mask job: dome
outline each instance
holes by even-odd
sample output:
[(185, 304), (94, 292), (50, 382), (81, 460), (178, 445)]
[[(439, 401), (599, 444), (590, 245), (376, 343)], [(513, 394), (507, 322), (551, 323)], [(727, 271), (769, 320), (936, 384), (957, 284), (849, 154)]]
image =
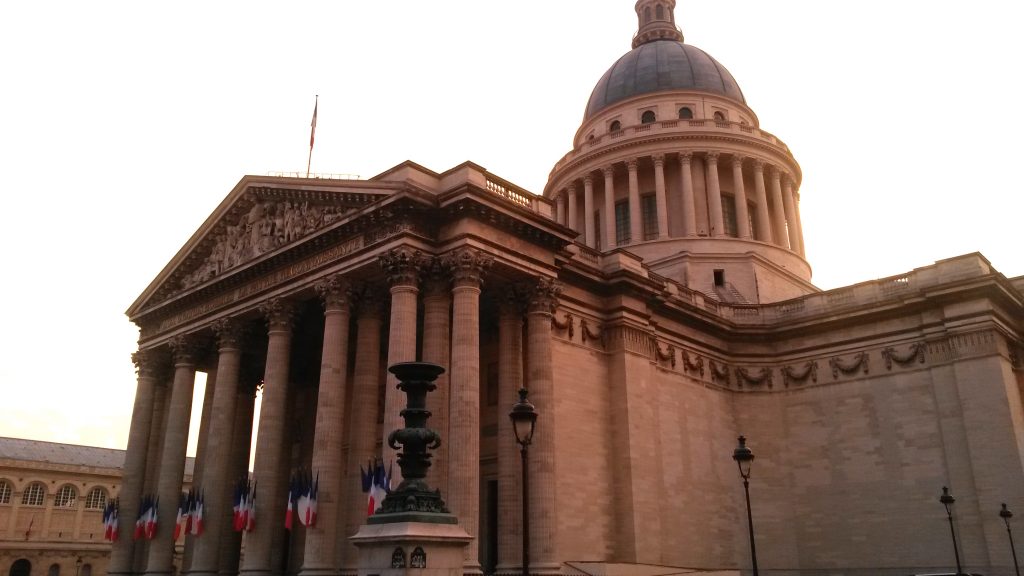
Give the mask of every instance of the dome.
[(618, 59), (599, 80), (592, 93), (586, 108), (585, 119), (590, 118), (602, 110), (615, 103), (635, 96), (670, 90), (693, 90), (715, 93), (746, 104), (742, 91), (729, 71), (705, 52), (695, 47), (676, 40), (658, 40), (645, 43), (635, 48)]

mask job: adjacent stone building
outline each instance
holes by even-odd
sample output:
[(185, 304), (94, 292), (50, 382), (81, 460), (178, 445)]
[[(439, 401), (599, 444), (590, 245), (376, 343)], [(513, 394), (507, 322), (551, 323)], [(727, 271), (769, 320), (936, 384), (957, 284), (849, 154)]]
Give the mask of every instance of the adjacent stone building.
[[(742, 485), (731, 455), (741, 433), (756, 453), (751, 488), (761, 570), (779, 574), (903, 574), (952, 571), (953, 559), (945, 513), (937, 498), (946, 484), (957, 498), (954, 510), (965, 570), (1008, 575), (1012, 566), (999, 504), (1024, 511), (1024, 278), (1006, 279), (980, 253), (958, 256), (893, 277), (822, 292), (811, 283), (799, 210), (801, 169), (785, 142), (762, 128), (733, 76), (711, 56), (685, 42), (674, 20), (675, 0), (638, 0), (634, 46), (597, 82), (570, 152), (556, 162), (542, 196), (526, 191), (470, 162), (439, 173), (407, 161), (366, 181), (245, 176), (126, 312), (140, 328), (137, 393), (121, 489), (122, 523), (135, 516), (139, 493), (158, 493), (164, 501), (180, 491), (195, 372), (208, 372), (196, 483), (206, 492), (207, 534), (186, 542), (186, 572), (199, 575), (353, 574), (357, 556), (347, 539), (366, 518), (359, 467), (375, 457), (394, 458), (382, 439), (399, 425), (400, 396), (384, 368), (395, 362), (418, 359), (447, 367), (430, 409), (444, 440), (429, 475), (474, 540), (465, 563), (467, 573), (517, 573), (520, 562), (519, 456), (507, 416), (519, 387), (526, 386), (541, 415), (530, 455), (531, 568), (537, 574), (666, 573), (688, 569), (735, 570), (750, 566)], [(164, 527), (154, 542), (116, 544), (109, 573), (167, 574), (172, 568), (172, 538)], [(319, 525), (286, 532), (282, 523), (290, 473), (302, 467), (320, 475)], [(256, 432), (254, 476), (261, 521), (243, 538), (230, 527), (232, 486), (246, 473), (252, 432)], [(256, 387), (263, 387), (260, 419), (252, 419)], [(169, 526), (173, 510), (162, 508), (161, 526)]]

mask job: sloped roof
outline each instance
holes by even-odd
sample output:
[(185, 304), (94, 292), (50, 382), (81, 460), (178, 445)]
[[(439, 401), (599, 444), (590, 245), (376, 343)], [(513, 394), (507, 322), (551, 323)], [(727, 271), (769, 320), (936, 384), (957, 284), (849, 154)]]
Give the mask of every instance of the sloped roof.
[[(117, 469), (123, 467), (125, 450), (59, 443), (27, 439), (0, 437), (0, 458), (7, 458), (16, 460), (78, 466), (113, 468)], [(191, 475), (194, 467), (194, 458), (188, 457), (186, 463), (185, 475)]]

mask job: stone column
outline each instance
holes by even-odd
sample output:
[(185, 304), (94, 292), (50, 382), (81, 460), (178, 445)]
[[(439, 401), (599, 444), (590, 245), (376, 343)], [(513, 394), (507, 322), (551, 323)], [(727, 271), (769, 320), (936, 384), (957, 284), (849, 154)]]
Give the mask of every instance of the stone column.
[(522, 326), (522, 304), (520, 294), (510, 286), (501, 300), (499, 314), (499, 371), (497, 448), (498, 491), (498, 572), (512, 572), (514, 568), (521, 566), (521, 500), (522, 492), (519, 447), (515, 439), (511, 421), (505, 412), (515, 403), (518, 389), (523, 387)]
[(773, 229), (773, 235), (775, 239), (775, 243), (785, 248), (790, 248), (789, 240), (786, 229), (786, 224), (780, 178), (781, 180), (781, 174), (778, 168), (773, 166), (770, 173), (773, 207), (772, 213)]
[(451, 305), (450, 275), (439, 259), (434, 259), (425, 278), (423, 299), (424, 313), (423, 331), (426, 336), (422, 345), (422, 361), (444, 366), (447, 371), (435, 380), (437, 388), (434, 392), (427, 395), (427, 407), (432, 413), (430, 420), (431, 427), (439, 432), (444, 440), (439, 448), (433, 451), (433, 456), (427, 478), (428, 484), (440, 490), (442, 495), (448, 497), (448, 477), (449, 401), (450, 392), (449, 373), (451, 357), (450, 340)]
[(799, 229), (799, 223), (796, 214), (792, 188), (792, 179), (789, 175), (785, 175), (783, 179), (782, 188), (781, 192), (788, 234), (789, 244), (790, 248), (794, 251), (800, 253), (802, 249), (800, 244)]
[(572, 183), (566, 188), (565, 193), (568, 197), (568, 219), (566, 225), (577, 232), (579, 229), (578, 221), (577, 198), (577, 189), (575, 183)]
[(529, 359), (527, 381), (531, 400), (535, 405), (539, 414), (530, 451), (529, 481), (532, 488), (530, 496), (529, 511), (531, 522), (530, 542), (531, 570), (540, 573), (557, 573), (559, 569), (559, 560), (556, 547), (557, 521), (557, 491), (555, 461), (555, 421), (553, 359), (551, 331), (552, 318), (560, 288), (556, 281), (548, 278), (541, 278), (533, 288), (528, 306), (527, 319), (527, 343)]
[(795, 216), (795, 221), (796, 221), (799, 244), (799, 252), (801, 256), (806, 257), (805, 246), (805, 240), (802, 229), (802, 217), (800, 211), (800, 196), (797, 190), (792, 191)]
[(749, 214), (748, 209), (742, 170), (744, 158), (743, 156), (733, 155), (732, 160), (734, 197), (736, 206), (735, 212), (737, 221), (737, 236), (742, 239), (751, 239)]
[(635, 244), (643, 241), (642, 213), (640, 202), (638, 178), (638, 161), (634, 159), (627, 161), (628, 177), (628, 193), (630, 229), (631, 238), (630, 243)]
[(596, 231), (595, 233), (593, 179), (592, 175), (588, 173), (584, 178), (584, 243), (591, 248), (595, 248), (597, 244)]
[[(390, 283), (391, 305), (387, 366), (400, 362), (416, 361), (418, 284), (420, 273), (426, 260), (420, 251), (405, 247), (395, 248), (380, 256), (379, 261)], [(391, 431), (405, 427), (400, 415), (405, 403), (404, 395), (397, 389), (398, 379), (392, 374), (388, 373), (385, 388), (385, 398), (382, 434), (382, 456), (386, 466), (395, 460), (393, 453), (387, 447), (387, 437)], [(393, 468), (393, 485), (397, 486), (402, 480), (400, 469), (396, 464)]]
[(459, 486), (458, 490), (450, 491), (447, 497), (450, 510), (459, 519), (459, 523), (473, 539), (467, 549), (465, 571), (479, 572), (477, 538), (479, 520), (480, 460), (480, 375), (479, 304), (483, 274), (493, 261), (491, 257), (471, 248), (460, 248), (445, 256), (443, 260), (452, 273), (453, 283), (452, 333), (450, 374), (449, 475), (450, 486)]
[(605, 251), (615, 250), (617, 244), (615, 210), (614, 171), (613, 166), (607, 166), (602, 169), (604, 177), (605, 236)]
[(237, 321), (225, 318), (216, 322), (213, 327), (218, 340), (218, 361), (215, 381), (207, 381), (207, 388), (214, 390), (211, 405), (212, 413), (217, 415), (209, 424), (209, 436), (206, 447), (206, 459), (202, 483), (196, 486), (204, 492), (204, 512), (208, 510), (212, 513), (204, 515), (205, 530), (203, 536), (195, 539), (190, 574), (205, 576), (213, 576), (219, 572), (218, 555), (221, 549), (220, 540), (223, 534), (223, 525), (231, 518), (224, 512), (232, 507), (234, 486), (231, 477), (234, 417), (241, 366), (242, 344), (242, 329)]
[(565, 195), (562, 193), (557, 195), (555, 199), (556, 217), (556, 222), (563, 225), (567, 225), (566, 224)]
[(295, 312), (292, 303), (275, 297), (261, 307), (261, 313), (266, 317), (268, 326), (268, 341), (261, 408), (253, 475), (255, 484), (254, 490), (258, 517), (254, 529), (246, 535), (244, 560), (240, 573), (244, 575), (267, 576), (280, 574), (284, 566), (274, 565), (278, 555), (273, 544), (280, 539), (277, 533), (284, 533), (282, 512), (287, 493), (287, 483), (282, 474), (285, 442), (291, 348)]
[[(170, 397), (173, 384), (173, 375), (160, 377), (155, 388), (153, 417), (151, 423), (147, 453), (145, 476), (143, 487), (143, 495), (155, 496), (157, 492), (157, 485), (160, 473), (160, 454), (162, 449)], [(134, 573), (139, 574), (145, 572), (148, 556), (148, 540), (136, 541), (132, 563)]]
[(764, 167), (764, 162), (755, 158), (753, 163), (754, 171), (756, 214), (756, 227), (755, 234), (756, 240), (767, 242), (772, 242), (772, 234), (771, 223), (768, 210), (768, 204), (763, 173)]
[(169, 407), (160, 456), (160, 472), (157, 482), (157, 496), (159, 500), (157, 531), (154, 539), (149, 542), (146, 570), (146, 575), (171, 575), (174, 570), (172, 559), (174, 547), (173, 531), (182, 487), (197, 361), (199, 350), (195, 338), (191, 336), (179, 336), (169, 343), (173, 352), (174, 379), (170, 395)]
[(318, 514), (316, 527), (305, 529), (304, 556), (300, 575), (326, 575), (339, 573), (340, 565), (336, 560), (336, 545), (337, 535), (344, 532), (344, 517), (341, 509), (344, 492), (354, 489), (353, 483), (343, 487), (342, 445), (345, 428), (345, 399), (347, 383), (350, 310), (350, 290), (347, 281), (340, 275), (335, 275), (317, 284), (316, 289), (324, 304), (325, 318), (314, 437), (311, 470), (318, 482)]
[(127, 449), (125, 453), (119, 498), (118, 526), (120, 537), (111, 547), (111, 556), (108, 573), (112, 575), (127, 575), (133, 573), (133, 559), (134, 541), (132, 537), (135, 522), (138, 516), (140, 500), (143, 494), (149, 438), (154, 417), (154, 404), (158, 379), (165, 369), (160, 355), (155, 350), (140, 350), (132, 355), (132, 360), (137, 369), (137, 387), (130, 427)]
[(695, 197), (693, 183), (691, 162), (692, 158), (692, 153), (688, 152), (679, 152), (683, 213), (683, 226), (684, 236), (691, 237), (697, 236), (696, 211)]
[(709, 152), (705, 154), (707, 178), (707, 195), (709, 211), (710, 227), (709, 235), (713, 237), (720, 237), (725, 236), (720, 186), (719, 181), (717, 160), (718, 162), (719, 152)]
[[(248, 477), (256, 390), (256, 384), (261, 378), (249, 364), (243, 364), (240, 387), (236, 390), (236, 404), (233, 416), (230, 464), (231, 468), (228, 478), (232, 485), (242, 479)], [(239, 572), (240, 552), (243, 533), (234, 531), (232, 522), (223, 522), (221, 530), (218, 574), (222, 576), (237, 576)]]
[[(379, 430), (378, 426), (381, 359), (382, 302), (378, 294), (382, 291), (376, 286), (367, 286), (362, 290), (358, 301), (356, 354), (353, 377), (352, 406), (349, 433), (350, 441), (347, 466), (350, 474), (355, 474), (378, 455), (377, 446)], [(357, 549), (346, 541), (367, 519), (367, 495), (355, 490), (346, 491), (347, 526), (343, 547), (346, 552), (343, 556), (346, 571), (354, 571), (358, 564)]]
[(669, 230), (666, 189), (664, 171), (664, 166), (665, 154), (658, 154), (653, 157), (655, 173), (655, 180), (656, 202), (658, 229), (658, 239), (666, 239), (669, 237)]

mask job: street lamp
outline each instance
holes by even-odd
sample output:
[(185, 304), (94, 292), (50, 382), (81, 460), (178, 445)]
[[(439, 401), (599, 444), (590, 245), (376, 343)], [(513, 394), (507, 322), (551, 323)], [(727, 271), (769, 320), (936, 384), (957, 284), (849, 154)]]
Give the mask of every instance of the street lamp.
[(958, 576), (962, 573), (960, 558), (956, 538), (953, 522), (951, 506), (955, 503), (955, 499), (949, 492), (948, 487), (944, 486), (942, 487), (943, 493), (938, 500), (944, 505), (947, 515), (949, 523), (953, 544), (955, 556), (957, 572)]
[(738, 439), (739, 444), (733, 453), (732, 457), (737, 463), (739, 471), (743, 481), (745, 493), (750, 545), (753, 576), (758, 576), (758, 571), (753, 527), (749, 491), (749, 482), (751, 466), (754, 456), (752, 452), (746, 445), (746, 438), (741, 435)]
[(517, 442), (520, 445), (522, 468), (522, 576), (529, 576), (529, 495), (528, 462), (527, 458), (528, 448), (532, 440), (538, 415), (533, 404), (527, 400), (528, 391), (522, 387), (518, 392), (519, 400), (513, 407), (509, 414)]
[(1019, 567), (1014, 545), (1009, 521), (1013, 515), (1011, 511), (1009, 511), (1006, 504), (1002, 502), (1002, 507), (998, 515), (1004, 520), (1009, 538), (1010, 546), (1013, 558), (1016, 575), (1020, 576)]

